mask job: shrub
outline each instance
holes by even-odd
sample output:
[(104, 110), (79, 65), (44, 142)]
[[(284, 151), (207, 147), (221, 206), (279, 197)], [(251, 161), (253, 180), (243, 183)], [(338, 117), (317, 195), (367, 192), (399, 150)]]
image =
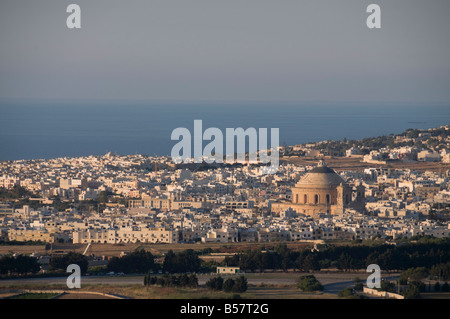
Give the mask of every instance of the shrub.
[(229, 292), (233, 291), (233, 289), (235, 285), (235, 281), (233, 279), (229, 278), (228, 279), (224, 281), (223, 285), (223, 289), (225, 292)]
[(183, 274), (179, 276), (175, 275), (166, 275), (158, 277), (154, 276), (150, 276), (149, 272), (144, 278), (144, 285), (147, 286), (154, 285), (158, 285), (164, 287), (189, 287), (194, 288), (198, 286), (198, 281), (197, 277), (193, 274), (190, 276)]
[(314, 275), (307, 275), (305, 276), (301, 276), (298, 280), (298, 285), (297, 285), (301, 290), (310, 292), (311, 291), (322, 291), (323, 287), (321, 283), (316, 279)]
[(363, 284), (361, 280), (359, 279), (361, 278), (356, 277), (354, 280), (354, 289), (357, 291), (362, 291), (363, 289)]
[(222, 290), (223, 288), (223, 282), (224, 282), (222, 277), (218, 276), (219, 277), (215, 277), (208, 280), (205, 285), (210, 289), (215, 290)]
[(338, 296), (342, 298), (349, 298), (354, 296), (355, 294), (352, 288), (348, 287), (338, 292)]
[(434, 286), (434, 291), (436, 292), (440, 292), (441, 290), (441, 286), (439, 282), (436, 282)]
[(247, 280), (244, 276), (239, 276), (235, 281), (232, 291), (235, 292), (244, 292), (248, 289), (248, 285)]

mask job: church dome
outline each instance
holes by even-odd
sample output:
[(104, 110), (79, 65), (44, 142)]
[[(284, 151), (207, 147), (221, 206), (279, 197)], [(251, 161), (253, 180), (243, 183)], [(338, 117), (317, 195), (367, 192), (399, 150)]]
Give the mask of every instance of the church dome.
[(345, 182), (335, 171), (328, 167), (326, 165), (322, 160), (318, 166), (313, 169), (302, 177), (296, 185), (295, 187), (312, 187), (327, 188), (339, 186), (341, 184), (346, 184)]

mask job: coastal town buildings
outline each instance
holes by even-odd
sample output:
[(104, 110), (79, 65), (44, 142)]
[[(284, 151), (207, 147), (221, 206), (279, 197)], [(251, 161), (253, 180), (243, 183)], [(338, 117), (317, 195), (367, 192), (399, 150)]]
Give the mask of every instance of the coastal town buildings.
[[(0, 189), (15, 196), (2, 198), (0, 205), (0, 241), (39, 241), (51, 243), (183, 243), (198, 242), (202, 243), (263, 242), (317, 240), (394, 239), (425, 235), (437, 237), (450, 237), (449, 215), (450, 199), (450, 174), (444, 160), (449, 156), (450, 142), (448, 138), (440, 141), (439, 148), (424, 148), (434, 136), (430, 134), (413, 137), (394, 138), (394, 146), (363, 154), (363, 149), (350, 146), (342, 157), (359, 160), (367, 166), (360, 170), (334, 169), (328, 166), (324, 151), (311, 152), (314, 156), (305, 164), (297, 164), (288, 156), (283, 157), (277, 174), (263, 175), (259, 165), (200, 165), (188, 164), (174, 165), (169, 156), (124, 155), (108, 154), (101, 156), (31, 160), (6, 161), (0, 162)], [(386, 165), (372, 164), (366, 160), (403, 163), (437, 163), (440, 169), (393, 168)], [(324, 142), (295, 146), (295, 152), (303, 152), (324, 146)], [(401, 143), (425, 143), (423, 148), (401, 146)]]

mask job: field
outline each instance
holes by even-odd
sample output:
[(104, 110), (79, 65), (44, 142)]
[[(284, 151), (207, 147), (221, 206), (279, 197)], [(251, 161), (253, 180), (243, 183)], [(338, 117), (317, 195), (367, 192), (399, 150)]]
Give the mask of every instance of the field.
[[(133, 251), (138, 248), (143, 248), (155, 255), (160, 255), (170, 250), (177, 252), (189, 249), (199, 251), (209, 247), (218, 253), (232, 253), (241, 251), (245, 251), (249, 249), (270, 249), (277, 245), (277, 243), (212, 243), (204, 244), (200, 243), (188, 244), (144, 244), (138, 243), (136, 244), (92, 244), (88, 250), (87, 255), (93, 254), (98, 257), (105, 256), (118, 256), (123, 252), (128, 253)], [(45, 245), (0, 245), (0, 255), (11, 253), (24, 254), (37, 253), (42, 255), (47, 254), (63, 254), (71, 251), (83, 253), (87, 246), (84, 244), (52, 244), (50, 249), (46, 250)], [(307, 242), (287, 242), (285, 243), (289, 249), (299, 250), (314, 246), (314, 241)]]
[[(341, 272), (322, 271), (313, 273), (287, 272), (261, 273), (248, 273), (244, 274), (248, 281), (248, 288), (246, 292), (237, 294), (210, 290), (205, 287), (205, 282), (216, 274), (198, 274), (199, 288), (161, 287), (157, 286), (145, 287), (143, 283), (143, 276), (125, 276), (121, 277), (109, 276), (92, 276), (82, 277), (81, 284), (81, 289), (69, 290), (65, 283), (66, 277), (14, 279), (0, 280), (0, 299), (23, 293), (38, 293), (37, 298), (41, 298), (47, 292), (51, 298), (56, 292), (66, 292), (57, 296), (56, 299), (115, 299), (119, 298), (146, 299), (230, 299), (238, 298), (251, 299), (338, 299), (338, 292), (348, 287), (353, 287), (356, 276), (363, 282), (367, 279), (368, 274), (362, 271), (358, 272)], [(306, 274), (312, 274), (324, 285), (324, 290), (319, 292), (303, 292), (296, 287), (297, 278)], [(450, 293), (422, 293), (422, 299), (450, 299)], [(399, 277), (399, 273), (385, 273), (381, 275), (386, 280), (394, 281)], [(222, 276), (226, 279), (233, 276)], [(33, 294), (28, 296), (33, 299)]]
[[(308, 293), (302, 292), (293, 285), (250, 285), (246, 292), (237, 294), (220, 291), (212, 291), (204, 287), (194, 288), (153, 287), (148, 288), (141, 285), (119, 285), (98, 284), (94, 285), (83, 285), (82, 288), (74, 293), (62, 285), (43, 286), (29, 285), (21, 286), (28, 291), (35, 289), (40, 293), (28, 293), (14, 296), (10, 293), (9, 299), (16, 299), (22, 296), (27, 296), (31, 299), (49, 299), (44, 296), (54, 297), (55, 293), (42, 293), (45, 289), (54, 290), (63, 290), (67, 292), (54, 299), (113, 299), (107, 295), (93, 294), (95, 292), (114, 295), (125, 298), (142, 299), (233, 299), (237, 297), (248, 299), (334, 299), (338, 297), (332, 293), (316, 292)], [(7, 297), (6, 289), (3, 296)], [(17, 290), (17, 286), (13, 289)]]
[(6, 298), (7, 299), (50, 299), (53, 297), (58, 296), (56, 295), (58, 294), (49, 292), (50, 293), (43, 293), (39, 292), (37, 293), (29, 292), (25, 292), (27, 293), (23, 293), (16, 295), (11, 296)]
[[(76, 289), (76, 294), (72, 293), (65, 284), (66, 277), (15, 279), (0, 280), (0, 293), (5, 297), (9, 292), (36, 291), (41, 292), (46, 291), (63, 290), (68, 293), (59, 298), (89, 299), (108, 298), (108, 296), (93, 295), (88, 293), (79, 295), (83, 292), (95, 292), (139, 299), (224, 299), (234, 298), (236, 294), (208, 290), (204, 285), (214, 274), (198, 274), (199, 288), (184, 288), (162, 287), (143, 287), (143, 276), (125, 276), (121, 277), (109, 276), (92, 276), (82, 277), (80, 290)], [(353, 279), (358, 277), (362, 280), (366, 280), (367, 274), (362, 272), (345, 273), (339, 272), (318, 272), (313, 274), (324, 286), (324, 291), (307, 293), (300, 291), (296, 286), (297, 279), (306, 273), (294, 272), (275, 272), (273, 273), (248, 273), (244, 274), (248, 281), (248, 290), (244, 293), (239, 294), (241, 298), (254, 299), (330, 299), (337, 298), (337, 292), (343, 288), (353, 286)], [(397, 274), (390, 274), (387, 276), (394, 276)], [(230, 276), (223, 276), (225, 280)]]
[[(362, 171), (367, 168), (380, 168), (403, 169), (411, 169), (417, 171), (433, 171), (437, 172), (449, 170), (450, 168), (450, 164), (438, 162), (412, 162), (410, 163), (398, 161), (389, 162), (386, 164), (375, 164), (362, 162), (362, 157), (358, 156), (350, 157), (333, 157), (326, 156), (323, 159), (329, 167), (336, 171)], [(291, 163), (298, 165), (305, 165), (316, 166), (319, 160), (311, 157), (283, 157), (280, 161)]]

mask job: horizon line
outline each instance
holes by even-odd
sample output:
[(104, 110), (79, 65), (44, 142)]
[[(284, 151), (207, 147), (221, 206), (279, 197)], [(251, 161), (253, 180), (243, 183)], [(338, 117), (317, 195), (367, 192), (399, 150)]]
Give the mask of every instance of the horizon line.
[(300, 106), (304, 106), (308, 104), (320, 104), (328, 106), (343, 106), (347, 103), (347, 106), (365, 105), (367, 106), (382, 105), (396, 106), (417, 105), (450, 106), (450, 101), (405, 101), (407, 100), (400, 101), (396, 100), (376, 101), (362, 100), (358, 101), (352, 100), (321, 100), (317, 99), (311, 100), (302, 100), (258, 99), (172, 99), (161, 99), (139, 98), (65, 98), (51, 97), (47, 98), (39, 97), (0, 97), (0, 104), (9, 102), (18, 103), (23, 102), (30, 103), (34, 102), (39, 103), (64, 103), (68, 104), (79, 103), (138, 103), (174, 103), (189, 104), (198, 103), (202, 104), (209, 103), (236, 104), (240, 103), (249, 104), (268, 104), (279, 103), (288, 105), (297, 104)]

